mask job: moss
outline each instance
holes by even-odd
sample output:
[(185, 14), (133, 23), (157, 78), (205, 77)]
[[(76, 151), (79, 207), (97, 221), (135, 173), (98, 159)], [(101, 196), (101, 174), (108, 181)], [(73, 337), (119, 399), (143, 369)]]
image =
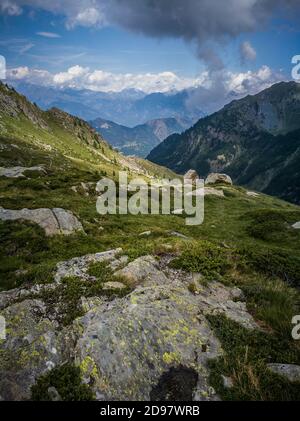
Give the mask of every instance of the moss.
[(46, 374), (42, 376), (37, 380), (36, 384), (31, 387), (31, 398), (35, 401), (48, 401), (52, 399), (49, 393), (49, 388), (51, 387), (55, 388), (62, 401), (90, 401), (95, 399), (94, 395), (91, 390), (87, 385), (82, 383), (80, 370), (81, 369), (70, 364), (66, 364), (59, 367), (54, 368)]

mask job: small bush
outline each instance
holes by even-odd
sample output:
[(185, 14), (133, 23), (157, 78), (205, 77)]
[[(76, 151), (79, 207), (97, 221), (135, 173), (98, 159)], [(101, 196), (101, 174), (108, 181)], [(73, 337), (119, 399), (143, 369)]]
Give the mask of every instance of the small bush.
[(88, 385), (82, 383), (80, 373), (80, 369), (70, 364), (66, 364), (59, 367), (56, 367), (46, 374), (42, 376), (37, 380), (36, 384), (31, 387), (31, 397), (33, 401), (50, 401), (51, 397), (48, 391), (51, 386), (55, 388), (62, 401), (90, 401), (96, 399)]
[(230, 267), (229, 256), (229, 252), (221, 247), (214, 244), (208, 241), (202, 240), (202, 241), (186, 244), (182, 253), (178, 258), (174, 259), (171, 263), (172, 267), (196, 273), (201, 273), (207, 280), (218, 278), (226, 273), (226, 272)]

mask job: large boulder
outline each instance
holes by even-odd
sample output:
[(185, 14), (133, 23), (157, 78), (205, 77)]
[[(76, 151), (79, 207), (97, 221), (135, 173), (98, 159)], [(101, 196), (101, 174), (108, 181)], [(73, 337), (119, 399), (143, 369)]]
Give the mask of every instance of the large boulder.
[(217, 184), (219, 183), (224, 184), (228, 184), (233, 185), (231, 177), (226, 174), (214, 173), (210, 173), (207, 177), (205, 181), (205, 184)]
[(44, 229), (47, 236), (51, 236), (61, 234), (68, 235), (73, 233), (77, 231), (84, 231), (82, 225), (78, 219), (74, 216), (72, 212), (60, 208), (48, 209), (49, 208), (31, 209), (14, 210), (6, 209), (0, 207), (0, 219), (5, 221), (10, 220), (26, 220), (37, 224)]
[(184, 177), (184, 181), (187, 183), (194, 183), (197, 179), (198, 181), (199, 177), (198, 173), (194, 170), (191, 169), (185, 173)]

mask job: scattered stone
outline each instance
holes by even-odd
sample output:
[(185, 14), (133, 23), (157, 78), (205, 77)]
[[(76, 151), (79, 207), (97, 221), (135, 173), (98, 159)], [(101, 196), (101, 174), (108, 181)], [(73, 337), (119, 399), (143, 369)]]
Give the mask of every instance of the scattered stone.
[(233, 183), (231, 177), (225, 174), (215, 173), (210, 173), (207, 177), (205, 181), (205, 184), (218, 184), (216, 183), (228, 184), (232, 185)]
[(144, 237), (150, 236), (152, 232), (150, 231), (147, 231), (140, 233), (139, 236), (146, 236)]
[(37, 224), (44, 229), (47, 236), (59, 235), (60, 234), (68, 235), (72, 234), (77, 231), (81, 231), (84, 232), (82, 225), (78, 219), (69, 211), (59, 208), (49, 209), (47, 208), (33, 209), (11, 210), (0, 207), (0, 219), (5, 221), (10, 220), (27, 220)]
[(127, 288), (125, 284), (121, 282), (117, 282), (111, 281), (110, 282), (106, 282), (103, 286), (103, 290), (120, 290), (125, 289)]
[(248, 191), (246, 192), (247, 196), (254, 197), (259, 197), (260, 195), (258, 193), (250, 191)]
[(188, 237), (183, 234), (176, 231), (172, 231), (171, 230), (170, 235), (173, 236), (187, 240), (190, 238)]
[(62, 399), (57, 390), (55, 387), (52, 386), (48, 388), (48, 393), (51, 401), (62, 401)]
[(25, 178), (24, 172), (26, 171), (39, 172), (45, 174), (46, 172), (44, 167), (43, 166), (39, 166), (27, 167), (15, 166), (17, 167), (4, 168), (6, 167), (0, 167), (0, 176), (4, 176), (8, 178), (19, 178), (23, 177)]
[(300, 221), (297, 222), (291, 226), (295, 229), (300, 229)]
[(289, 381), (293, 382), (297, 381), (300, 382), (300, 367), (299, 365), (289, 364), (271, 363), (266, 366), (273, 372), (282, 376), (286, 377)]
[(233, 386), (233, 382), (231, 378), (232, 377), (226, 377), (228, 376), (221, 375), (223, 382), (223, 386), (227, 389), (232, 388)]
[(175, 215), (182, 215), (184, 213), (184, 209), (176, 209), (172, 211), (172, 214)]

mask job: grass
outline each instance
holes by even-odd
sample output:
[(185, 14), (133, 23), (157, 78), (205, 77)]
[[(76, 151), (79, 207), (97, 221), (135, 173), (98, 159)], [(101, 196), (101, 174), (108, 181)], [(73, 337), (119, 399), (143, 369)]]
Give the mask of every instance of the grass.
[[(281, 362), (299, 364), (300, 353), (298, 348), (290, 341), (283, 341), (282, 338), (264, 332), (254, 331), (250, 331), (242, 327), (237, 323), (229, 320), (222, 316), (209, 316), (210, 323), (220, 340), (225, 353), (225, 355), (209, 363), (210, 371), (210, 382), (222, 399), (229, 400), (261, 400), (265, 401), (272, 400), (300, 400), (300, 382), (291, 383), (283, 377), (273, 373), (268, 369), (266, 364), (270, 362)], [(231, 377), (233, 384), (233, 388), (225, 388), (222, 379), (222, 375)]]
[(196, 242), (190, 243), (185, 245), (181, 254), (181, 255), (172, 261), (172, 266), (175, 268), (179, 268), (191, 272), (200, 273), (208, 280), (219, 278), (226, 273), (230, 266), (228, 250), (225, 249), (213, 243), (206, 240), (201, 240)]

